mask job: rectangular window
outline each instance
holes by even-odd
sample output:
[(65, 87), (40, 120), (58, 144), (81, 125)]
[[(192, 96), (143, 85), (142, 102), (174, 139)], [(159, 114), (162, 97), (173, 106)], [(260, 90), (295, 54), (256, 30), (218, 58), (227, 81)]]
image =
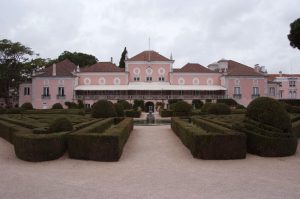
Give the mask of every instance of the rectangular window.
[(292, 99), (296, 99), (297, 95), (296, 91), (289, 91), (289, 98)]
[(49, 87), (43, 87), (43, 96), (50, 96), (49, 89)]
[(166, 79), (162, 76), (157, 79), (161, 82), (164, 82), (165, 80)]
[(253, 87), (253, 94), (254, 96), (258, 96), (259, 94), (259, 88), (257, 87)]
[(153, 81), (152, 80), (152, 77), (146, 77), (146, 81), (149, 82)]
[(234, 94), (236, 95), (240, 95), (240, 87), (234, 87)]
[(283, 98), (283, 90), (280, 90), (279, 93), (279, 98)]
[(270, 87), (269, 90), (269, 96), (275, 96), (275, 88), (274, 87)]
[(65, 96), (64, 91), (64, 87), (58, 87), (58, 96)]
[(134, 81), (140, 81), (140, 77), (134, 77)]
[(24, 87), (24, 95), (30, 95), (30, 87)]
[(289, 81), (289, 87), (295, 87), (296, 85), (296, 81)]

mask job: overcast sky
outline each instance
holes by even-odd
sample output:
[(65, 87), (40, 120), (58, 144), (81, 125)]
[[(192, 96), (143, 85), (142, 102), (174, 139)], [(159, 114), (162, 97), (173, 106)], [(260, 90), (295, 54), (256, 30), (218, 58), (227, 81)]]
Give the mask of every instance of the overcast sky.
[(222, 58), (231, 59), (252, 66), (257, 63), (265, 66), (269, 73), (278, 73), (279, 69), (286, 73), (300, 73), (300, 50), (291, 48), (287, 36), (290, 29), (289, 24), (300, 17), (300, 0), (221, 0), (217, 1), (211, 0), (206, 1), (196, 0), (87, 0), (4, 0), (0, 7), (0, 39), (9, 39), (13, 41), (18, 41), (30, 47), (43, 58), (56, 58), (63, 50), (82, 52), (95, 55), (101, 61), (108, 61), (112, 56), (117, 65), (124, 47), (126, 46), (130, 57), (148, 48), (148, 38), (151, 37), (151, 49), (156, 51), (167, 57), (172, 53), (175, 60), (174, 67), (180, 67), (188, 62), (192, 63), (196, 62), (205, 66)]

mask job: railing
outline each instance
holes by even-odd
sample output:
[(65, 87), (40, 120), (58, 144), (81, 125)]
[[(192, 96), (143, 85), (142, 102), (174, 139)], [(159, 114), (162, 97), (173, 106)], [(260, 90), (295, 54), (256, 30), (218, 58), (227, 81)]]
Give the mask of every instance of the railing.
[(260, 94), (252, 94), (252, 99), (259, 97), (260, 97)]
[(57, 99), (60, 100), (64, 100), (65, 99), (65, 95), (57, 95)]
[(233, 98), (236, 99), (241, 99), (242, 97), (242, 95), (240, 94), (233, 94)]
[(150, 100), (159, 100), (178, 99), (223, 99), (228, 97), (225, 95), (75, 95), (76, 99), (87, 100), (98, 100), (102, 99), (113, 100), (133, 100), (137, 99)]
[(51, 96), (49, 95), (41, 95), (41, 98), (45, 100), (51, 99)]

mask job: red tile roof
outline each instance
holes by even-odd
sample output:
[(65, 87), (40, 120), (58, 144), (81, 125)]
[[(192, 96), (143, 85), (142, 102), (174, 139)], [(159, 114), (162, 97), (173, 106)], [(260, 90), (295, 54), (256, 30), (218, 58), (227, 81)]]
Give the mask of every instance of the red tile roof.
[[(75, 64), (69, 60), (67, 59), (64, 60), (60, 62), (56, 63), (56, 76), (60, 77), (73, 76), (74, 76), (72, 72), (77, 68)], [(49, 65), (51, 66), (46, 67), (41, 73), (36, 75), (36, 77), (52, 77), (53, 75), (53, 65)]]
[(238, 62), (236, 62), (232, 60), (227, 60), (228, 64), (227, 75), (232, 76), (264, 76), (264, 75), (255, 71), (254, 68), (247, 66)]
[(86, 67), (80, 69), (80, 72), (125, 72), (125, 70), (124, 68), (120, 68), (115, 65), (114, 63), (110, 62), (99, 62), (95, 64), (90, 66)]
[(267, 74), (268, 81), (272, 81), (277, 77), (288, 77), (286, 78), (292, 77), (290, 78), (295, 77), (300, 77), (300, 74)]
[(173, 69), (173, 72), (178, 73), (216, 73), (216, 72), (209, 69), (199, 64), (195, 63), (187, 63), (187, 64), (182, 67), (183, 68), (177, 69)]
[(173, 61), (165, 57), (154, 51), (144, 51), (136, 55), (129, 59), (127, 60), (130, 61)]

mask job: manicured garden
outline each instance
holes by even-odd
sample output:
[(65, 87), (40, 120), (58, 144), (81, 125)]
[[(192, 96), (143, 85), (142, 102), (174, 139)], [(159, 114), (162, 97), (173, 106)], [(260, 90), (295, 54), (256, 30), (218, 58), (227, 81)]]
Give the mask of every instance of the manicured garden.
[(64, 155), (67, 150), (70, 158), (95, 160), (100, 161), (117, 161), (121, 155), (125, 144), (133, 128), (133, 118), (117, 117), (114, 105), (106, 101), (102, 101), (97, 104), (104, 104), (104, 106), (96, 107), (92, 110), (92, 114), (84, 114), (83, 110), (79, 109), (68, 109), (30, 110), (23, 109), (17, 114), (0, 114), (0, 136), (13, 144), (16, 156), (23, 160), (36, 162), (56, 159)]

